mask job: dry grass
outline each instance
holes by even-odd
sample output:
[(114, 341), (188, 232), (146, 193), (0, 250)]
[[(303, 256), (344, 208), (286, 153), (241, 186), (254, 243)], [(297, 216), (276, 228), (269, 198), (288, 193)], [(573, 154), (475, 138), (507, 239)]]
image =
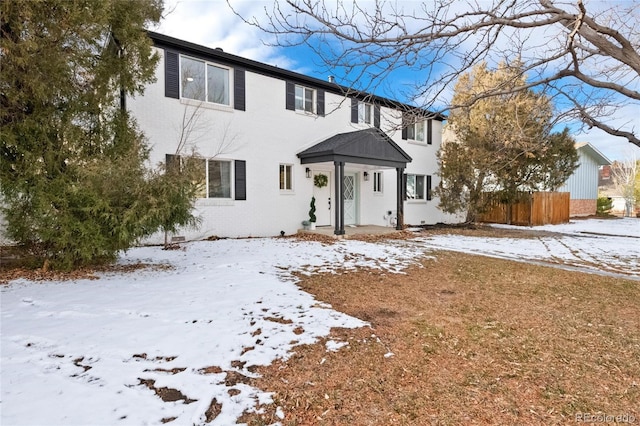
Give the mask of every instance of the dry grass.
[(89, 266), (69, 271), (58, 271), (34, 266), (39, 263), (33, 258), (17, 246), (0, 246), (0, 285), (9, 283), (10, 281), (18, 279), (24, 279), (36, 281), (62, 281), (84, 279), (88, 279), (95, 280), (100, 278), (99, 274), (120, 273), (129, 273), (144, 270), (165, 270), (173, 268), (167, 264), (150, 264), (138, 263), (122, 265), (116, 264)]
[[(338, 310), (371, 322), (372, 328), (333, 331), (331, 338), (348, 341), (349, 345), (336, 352), (327, 352), (323, 343), (299, 347), (290, 359), (258, 370), (264, 376), (252, 382), (261, 389), (274, 392), (275, 404), (264, 406), (264, 413), (245, 415), (242, 420), (254, 426), (281, 421), (283, 425), (494, 424), (573, 424), (577, 413), (629, 414), (640, 420), (640, 290), (636, 282), (456, 253), (443, 252), (404, 275), (395, 275), (366, 270), (353, 273), (301, 277), (301, 287)], [(275, 409), (279, 406), (285, 411), (284, 421), (277, 418)]]

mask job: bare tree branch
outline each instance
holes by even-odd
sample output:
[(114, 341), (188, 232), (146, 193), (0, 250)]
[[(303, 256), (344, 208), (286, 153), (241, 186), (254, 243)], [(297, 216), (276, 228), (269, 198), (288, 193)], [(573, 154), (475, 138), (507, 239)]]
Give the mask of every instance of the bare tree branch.
[[(626, 106), (640, 106), (640, 5), (636, 2), (607, 4), (582, 0), (506, 0), (480, 1), (441, 0), (399, 4), (383, 0), (374, 2), (306, 0), (277, 0), (261, 17), (240, 16), (246, 22), (267, 32), (272, 38), (272, 45), (287, 46), (305, 44), (311, 47), (327, 68), (340, 70), (344, 73), (343, 83), (362, 91), (376, 91), (393, 69), (404, 68), (414, 71), (418, 81), (409, 98), (417, 106), (441, 112), (460, 105), (442, 105), (443, 98), (450, 96), (451, 87), (461, 74), (467, 72), (475, 65), (484, 61), (489, 63), (519, 61), (528, 78), (526, 86), (512, 88), (517, 92), (537, 87), (555, 99), (560, 116), (579, 120), (587, 126), (599, 128), (611, 135), (621, 137), (640, 147), (639, 132), (627, 123), (622, 128), (612, 122), (612, 112)], [(503, 94), (498, 87), (475, 99)]]

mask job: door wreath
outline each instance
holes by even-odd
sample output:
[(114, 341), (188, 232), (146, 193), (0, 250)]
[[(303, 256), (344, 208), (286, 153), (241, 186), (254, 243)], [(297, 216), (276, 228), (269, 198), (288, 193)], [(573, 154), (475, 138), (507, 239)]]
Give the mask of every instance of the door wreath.
[(327, 175), (322, 174), (318, 174), (314, 176), (314, 185), (319, 188), (325, 187), (328, 183), (328, 179)]

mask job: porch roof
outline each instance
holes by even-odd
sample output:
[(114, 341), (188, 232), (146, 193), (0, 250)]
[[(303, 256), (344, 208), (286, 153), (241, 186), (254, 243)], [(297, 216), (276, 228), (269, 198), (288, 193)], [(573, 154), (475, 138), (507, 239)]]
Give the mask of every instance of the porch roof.
[(337, 134), (297, 154), (302, 164), (325, 162), (340, 162), (372, 165), (384, 167), (405, 168), (407, 163), (412, 161), (411, 157), (404, 151), (387, 135), (376, 127), (357, 131)]

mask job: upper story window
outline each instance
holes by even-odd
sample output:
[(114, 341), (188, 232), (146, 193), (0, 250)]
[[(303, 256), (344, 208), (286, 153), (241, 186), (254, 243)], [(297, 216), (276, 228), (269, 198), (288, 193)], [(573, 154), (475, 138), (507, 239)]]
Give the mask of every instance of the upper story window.
[(310, 113), (314, 113), (314, 108), (315, 90), (303, 86), (295, 85), (295, 109), (297, 110), (304, 111)]
[(355, 97), (351, 97), (351, 123), (358, 124), (362, 124), (375, 127), (376, 128), (380, 128), (381, 114), (381, 110), (380, 106), (373, 103), (369, 103), (358, 99)]
[(424, 121), (418, 121), (412, 122), (407, 125), (407, 140), (413, 140), (423, 142), (424, 140)]
[(204, 101), (211, 103), (231, 106), (230, 97), (230, 70), (224, 67), (188, 57), (182, 56), (180, 58), (181, 86), (181, 94), (183, 98)]
[(321, 89), (315, 89), (301, 85), (295, 84), (295, 82), (287, 81), (285, 85), (286, 93), (285, 106), (287, 110), (304, 112), (306, 116), (310, 116), (313, 115), (323, 117), (325, 114), (325, 91)]
[(411, 140), (421, 142), (425, 142), (428, 144), (432, 144), (432, 120), (430, 119), (426, 120), (422, 117), (411, 114), (403, 114), (402, 121), (403, 122), (402, 139), (407, 140)]
[(210, 62), (181, 55), (177, 52), (165, 50), (164, 55), (165, 75), (165, 97), (177, 99), (191, 99), (207, 103), (211, 105), (222, 105), (225, 109), (232, 106), (235, 111), (246, 111), (245, 70), (237, 67), (230, 68)]
[(362, 102), (358, 102), (358, 123), (371, 125), (372, 121), (372, 112), (373, 106), (370, 104)]

